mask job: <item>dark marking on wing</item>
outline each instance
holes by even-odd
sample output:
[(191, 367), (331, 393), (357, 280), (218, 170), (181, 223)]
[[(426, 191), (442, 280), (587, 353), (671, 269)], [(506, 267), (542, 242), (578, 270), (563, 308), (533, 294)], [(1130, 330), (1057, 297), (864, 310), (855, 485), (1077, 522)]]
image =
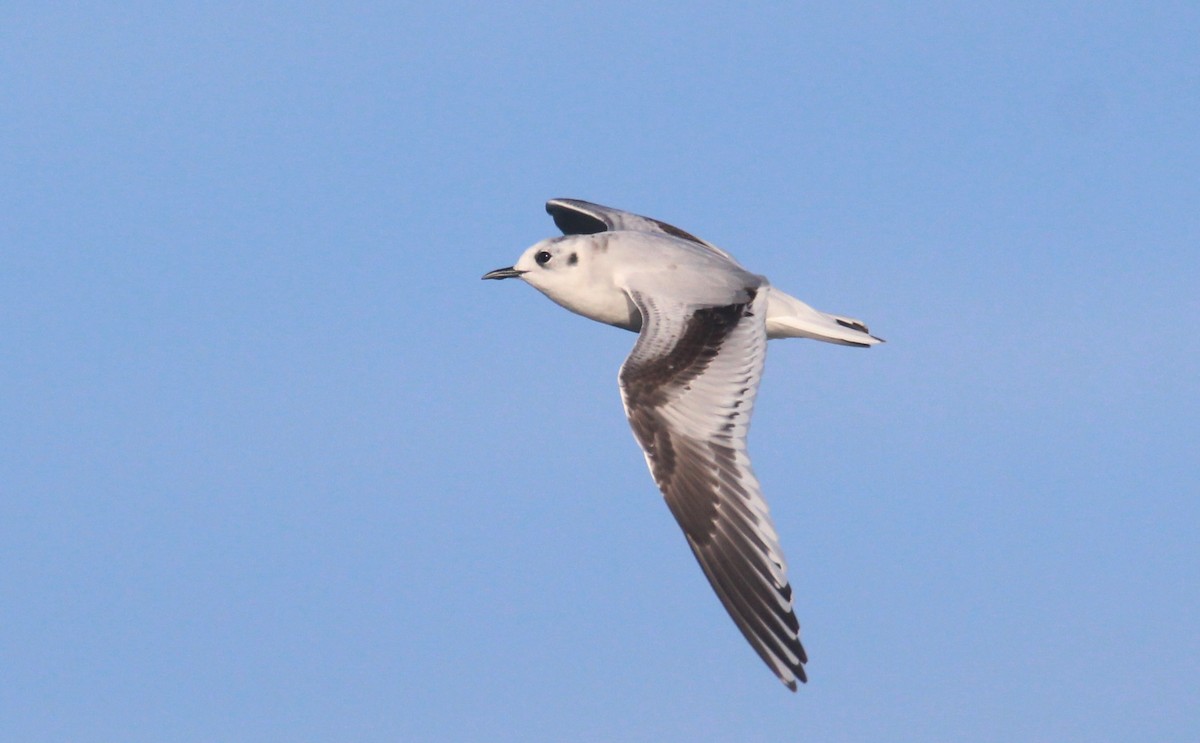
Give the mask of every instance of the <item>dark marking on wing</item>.
[(702, 245), (708, 246), (706, 242), (687, 232), (670, 224), (655, 219), (645, 218), (659, 227), (665, 233), (683, 239)]
[(590, 235), (608, 231), (627, 230), (661, 233), (693, 242), (706, 247), (712, 247), (706, 242), (686, 231), (660, 220), (576, 199), (554, 199), (546, 202), (546, 210), (552, 217), (557, 227), (566, 235)]
[(560, 203), (551, 201), (546, 204), (546, 210), (552, 217), (557, 227), (566, 235), (580, 235), (595, 234), (611, 229), (604, 221), (595, 215), (575, 208), (569, 208)]
[[(736, 327), (757, 291), (749, 288), (749, 302), (698, 309), (688, 319), (678, 342), (665, 355), (637, 365), (627, 365), (621, 375), (630, 422), (650, 461), (653, 476), (662, 489), (682, 527), (699, 542), (706, 543), (712, 538), (718, 503), (711, 495), (718, 483), (713, 474), (706, 474), (709, 468), (692, 468), (689, 474), (676, 465), (680, 454), (697, 461), (705, 458), (703, 451), (677, 451), (680, 447), (688, 449), (701, 444), (673, 437), (659, 410), (670, 399), (674, 392), (699, 376), (718, 354), (724, 341)], [(681, 484), (694, 493), (708, 493), (707, 497), (689, 498), (672, 498), (670, 494)]]
[(687, 321), (679, 341), (667, 354), (652, 361), (625, 369), (622, 374), (629, 405), (633, 407), (661, 405), (671, 388), (683, 386), (703, 372), (720, 350), (721, 345), (747, 312), (747, 308), (756, 296), (756, 290), (750, 287), (748, 302), (718, 307), (699, 308)]
[[(799, 623), (791, 609), (792, 591), (786, 580), (779, 586), (773, 561), (774, 549), (759, 531), (764, 521), (750, 506), (759, 496), (755, 479), (747, 469), (742, 441), (734, 439), (742, 404), (753, 400), (755, 386), (747, 377), (722, 416), (727, 421), (708, 433), (692, 436), (673, 427), (668, 416), (675, 421), (688, 404), (679, 399), (710, 366), (742, 322), (749, 316), (758, 291), (747, 287), (747, 302), (697, 309), (684, 322), (676, 343), (662, 354), (648, 359), (633, 355), (620, 374), (629, 420), (668, 506), (685, 533), (690, 548), (728, 613), (760, 658), (794, 691), (797, 684), (778, 669), (782, 663), (798, 681), (805, 681), (806, 654), (798, 637)], [(654, 304), (642, 297), (638, 308), (653, 318)]]

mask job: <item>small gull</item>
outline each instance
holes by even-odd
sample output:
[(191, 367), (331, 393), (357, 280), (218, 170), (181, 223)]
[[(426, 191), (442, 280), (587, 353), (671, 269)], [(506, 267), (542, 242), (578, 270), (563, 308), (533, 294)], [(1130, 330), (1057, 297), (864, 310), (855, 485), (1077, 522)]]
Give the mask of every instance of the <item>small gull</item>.
[(806, 680), (806, 653), (801, 643), (783, 552), (746, 450), (748, 426), (764, 363), (767, 339), (797, 337), (861, 347), (880, 343), (860, 320), (823, 313), (770, 286), (766, 278), (746, 271), (729, 253), (676, 227), (654, 219), (575, 199), (552, 199), (545, 206), (564, 236), (545, 239), (526, 250), (514, 266), (488, 272), (482, 279), (520, 278), (566, 309), (597, 321), (640, 333), (618, 376), (625, 412), (651, 472), (697, 560), (728, 613), (757, 653), (789, 689)]

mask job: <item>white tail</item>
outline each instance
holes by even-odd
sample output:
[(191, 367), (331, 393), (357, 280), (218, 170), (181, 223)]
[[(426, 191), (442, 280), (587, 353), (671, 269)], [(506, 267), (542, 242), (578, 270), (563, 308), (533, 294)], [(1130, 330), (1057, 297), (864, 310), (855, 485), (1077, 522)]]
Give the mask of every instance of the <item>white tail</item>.
[(769, 338), (808, 338), (838, 344), (864, 347), (881, 343), (882, 339), (872, 336), (863, 322), (855, 319), (824, 313), (791, 296), (771, 287), (767, 308), (766, 329)]

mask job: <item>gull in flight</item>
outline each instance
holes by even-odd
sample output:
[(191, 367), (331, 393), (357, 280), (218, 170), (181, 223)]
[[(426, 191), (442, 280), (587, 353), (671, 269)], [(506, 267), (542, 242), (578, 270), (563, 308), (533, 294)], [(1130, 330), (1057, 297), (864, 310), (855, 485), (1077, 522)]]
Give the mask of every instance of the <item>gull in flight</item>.
[(764, 277), (749, 272), (723, 250), (676, 227), (654, 219), (580, 200), (552, 199), (545, 206), (564, 236), (542, 240), (524, 252), (514, 266), (490, 271), (482, 279), (520, 278), (566, 309), (595, 320), (640, 334), (618, 376), (625, 411), (652, 475), (702, 569), (728, 613), (755, 651), (790, 690), (806, 680), (804, 651), (780, 542), (746, 452), (746, 438), (769, 338), (807, 338), (861, 348), (880, 343), (861, 321), (821, 312), (771, 286)]

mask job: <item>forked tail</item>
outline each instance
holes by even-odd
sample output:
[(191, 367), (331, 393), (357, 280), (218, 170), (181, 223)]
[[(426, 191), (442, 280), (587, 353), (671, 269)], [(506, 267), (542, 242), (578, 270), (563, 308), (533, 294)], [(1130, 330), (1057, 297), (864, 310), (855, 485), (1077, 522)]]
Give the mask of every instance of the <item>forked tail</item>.
[(861, 320), (829, 314), (819, 311), (797, 299), (772, 287), (770, 292), (767, 310), (766, 326), (768, 338), (808, 338), (838, 344), (865, 347), (883, 342), (883, 340), (870, 334), (866, 325)]

